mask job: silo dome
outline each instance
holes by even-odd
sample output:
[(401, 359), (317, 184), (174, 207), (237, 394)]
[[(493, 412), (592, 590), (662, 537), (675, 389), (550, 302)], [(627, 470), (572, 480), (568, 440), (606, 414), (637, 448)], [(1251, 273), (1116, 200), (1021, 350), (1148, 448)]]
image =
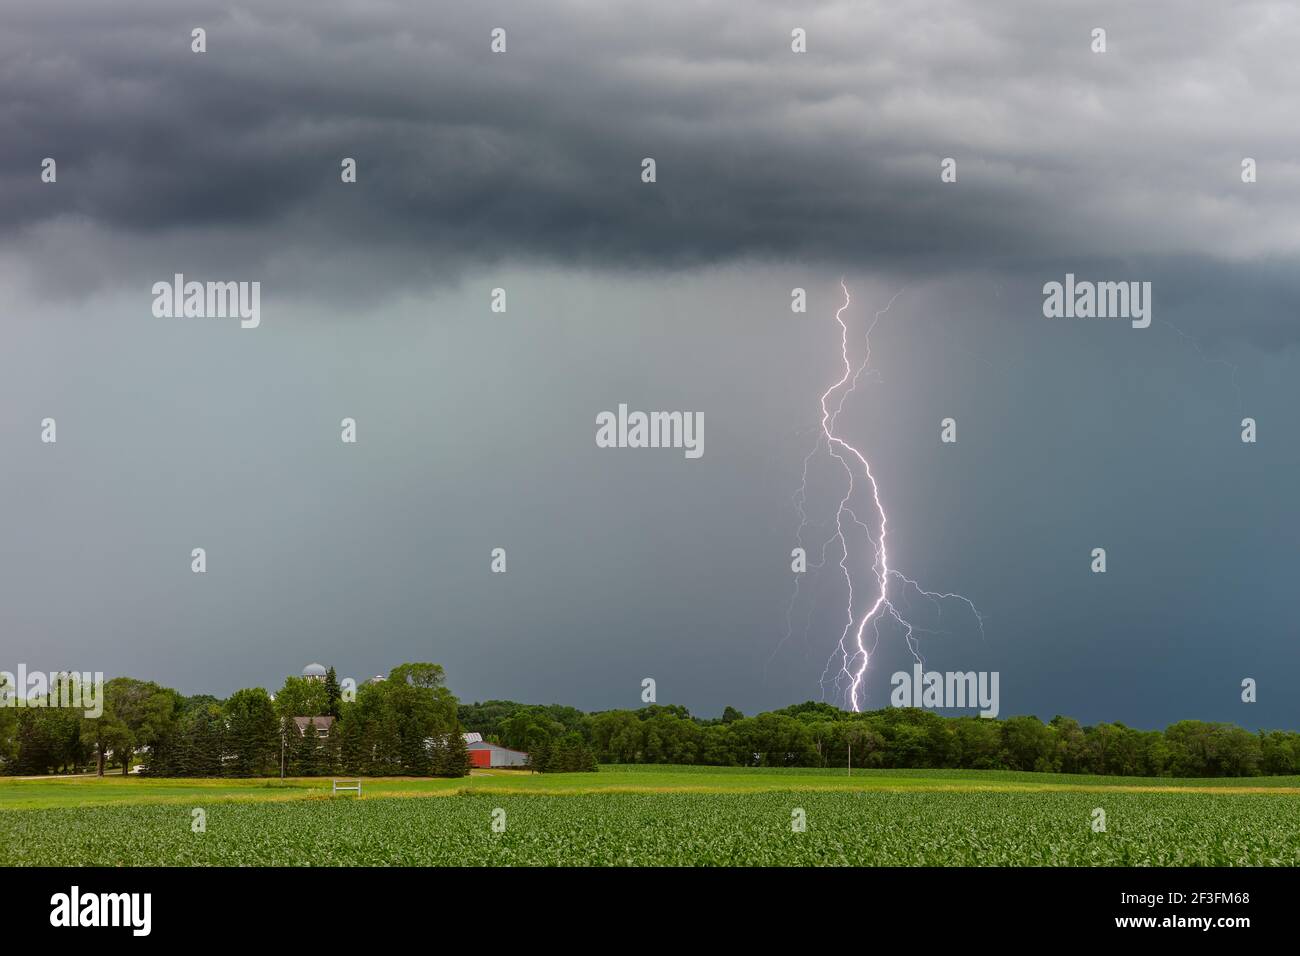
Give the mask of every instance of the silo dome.
[(326, 677), (327, 673), (326, 668), (320, 664), (313, 662), (305, 666), (302, 673), (304, 678), (315, 678), (322, 679)]

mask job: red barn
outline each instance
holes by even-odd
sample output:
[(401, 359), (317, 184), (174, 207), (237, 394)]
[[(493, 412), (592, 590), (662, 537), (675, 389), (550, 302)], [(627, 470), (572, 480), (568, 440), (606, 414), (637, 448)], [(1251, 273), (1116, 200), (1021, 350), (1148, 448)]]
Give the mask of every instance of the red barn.
[(479, 740), (467, 743), (467, 747), (472, 766), (479, 768), (489, 768), (512, 767), (522, 768), (527, 766), (528, 758), (527, 753), (503, 747), (499, 745)]

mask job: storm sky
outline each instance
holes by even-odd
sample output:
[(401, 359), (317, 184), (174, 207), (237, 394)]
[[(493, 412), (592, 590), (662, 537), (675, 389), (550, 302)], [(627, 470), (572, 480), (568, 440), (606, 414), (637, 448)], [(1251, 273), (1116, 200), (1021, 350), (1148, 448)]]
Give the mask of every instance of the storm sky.
[[(790, 612), (801, 465), (817, 439), (820, 394), (839, 377), (840, 277), (851, 290), (850, 347), (860, 359), (872, 316), (871, 364), (839, 423), (870, 459), (888, 515), (891, 563), (931, 590), (968, 595), (984, 615), (983, 637), (956, 605), (914, 604), (929, 668), (999, 671), (1002, 711), (1158, 726), (1183, 718), (1232, 720), (1249, 727), (1299, 727), (1296, 569), (1300, 315), (1300, 12), (1290, 3), (594, 3), (290, 2), (232, 7), (171, 1), (0, 3), (0, 670), (104, 670), (222, 697), (245, 685), (275, 686), (313, 660), (360, 679), (410, 659), (439, 661), (462, 700), (505, 698), (594, 709), (640, 706), (642, 678), (655, 678), (659, 700), (715, 716), (727, 703), (750, 713), (822, 696), (819, 679), (845, 622), (835, 560), (805, 580)], [(1065, 277), (1153, 283), (1153, 323), (1044, 318), (1042, 285)], [(595, 415), (619, 407), (702, 412), (705, 454), (595, 447)], [(261, 324), (153, 316), (151, 286), (178, 273), (195, 280), (261, 281)], [(835, 508), (837, 476), (824, 451), (813, 459), (806, 541), (819, 548)], [(911, 664), (900, 634), (886, 628), (868, 680), (867, 706), (886, 705), (889, 673)], [(342, 418), (357, 419), (358, 444), (340, 442)], [(1244, 677), (1259, 681), (1259, 703), (1240, 702)], [(494, 547), (507, 549), (508, 573), (489, 573)], [(958, 442), (939, 443), (944, 417), (957, 419)], [(357, 159), (357, 183), (340, 182), (342, 158)], [(790, 311), (793, 287), (808, 290), (807, 313)], [(1242, 418), (1258, 421), (1258, 442), (1240, 441)], [(507, 290), (507, 313), (489, 310), (492, 288)], [(192, 28), (207, 30), (207, 53), (191, 53)], [(207, 573), (190, 572), (194, 547), (207, 549)], [(1095, 547), (1107, 549), (1107, 573), (1089, 571)], [(57, 444), (41, 443), (44, 418), (57, 419)], [(807, 53), (791, 52), (792, 29), (807, 30)], [(57, 183), (41, 182), (43, 158), (57, 160)], [(657, 182), (641, 182), (642, 158), (656, 159)], [(494, 27), (506, 29), (506, 53), (489, 50)], [(1242, 183), (1243, 158), (1257, 161), (1258, 182)], [(1095, 27), (1107, 30), (1107, 52), (1091, 51)], [(949, 156), (958, 181), (939, 181)]]

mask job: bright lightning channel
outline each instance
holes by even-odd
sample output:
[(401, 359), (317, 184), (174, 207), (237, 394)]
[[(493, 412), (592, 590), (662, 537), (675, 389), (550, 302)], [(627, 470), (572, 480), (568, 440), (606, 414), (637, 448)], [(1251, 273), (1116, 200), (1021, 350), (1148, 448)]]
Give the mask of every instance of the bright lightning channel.
[[(929, 591), (890, 565), (887, 543), (888, 521), (878, 485), (866, 455), (836, 431), (837, 420), (849, 395), (853, 394), (871, 359), (870, 335), (883, 315), (887, 313), (902, 292), (897, 293), (875, 316), (865, 335), (866, 355), (855, 372), (849, 355), (849, 329), (843, 315), (852, 302), (846, 283), (841, 279), (844, 301), (834, 316), (841, 329), (842, 376), (820, 396), (821, 424), (817, 442), (804, 460), (802, 482), (794, 500), (801, 520), (797, 535), (800, 545), (808, 520), (806, 512), (808, 465), (823, 444), (842, 465), (847, 481), (835, 513), (835, 531), (821, 547), (821, 562), (811, 566), (815, 569), (825, 565), (828, 550), (833, 543), (847, 591), (846, 624), (822, 674), (821, 684), (825, 690), (829, 673), (835, 668), (834, 687), (844, 693), (851, 710), (859, 712), (865, 696), (864, 683), (871, 658), (880, 643), (880, 623), (891, 620), (898, 625), (915, 660), (923, 666), (917, 634), (923, 631), (896, 605), (890, 589), (891, 581), (930, 601), (941, 616), (943, 601), (959, 601), (973, 614), (983, 638), (983, 618), (971, 600), (957, 593)], [(864, 614), (855, 613), (854, 571), (850, 568), (853, 551), (848, 530), (850, 524), (861, 530), (870, 546), (871, 596)], [(859, 475), (869, 491), (871, 513), (864, 522), (852, 506)], [(787, 639), (799, 586), (798, 578), (787, 616)], [(870, 648), (865, 640), (868, 625), (873, 633)]]

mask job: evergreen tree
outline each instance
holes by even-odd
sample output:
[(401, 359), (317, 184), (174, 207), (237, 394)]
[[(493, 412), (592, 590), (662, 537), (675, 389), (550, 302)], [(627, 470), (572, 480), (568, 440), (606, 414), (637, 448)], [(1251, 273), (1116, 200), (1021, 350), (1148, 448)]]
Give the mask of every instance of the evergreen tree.
[(574, 772), (596, 772), (599, 768), (594, 752), (580, 737), (574, 749), (573, 768)]
[[(423, 723), (416, 715), (410, 715), (402, 722), (400, 730), (400, 757), (403, 774), (414, 776), (429, 776), (433, 771), (433, 760), (430, 751), (429, 739), (426, 735)], [(433, 737), (434, 745), (437, 746), (437, 738)]]
[(544, 741), (535, 746), (530, 753), (529, 766), (537, 772), (549, 773), (562, 772), (593, 772), (597, 770), (597, 763), (592, 750), (577, 732), (571, 732), (554, 741)]
[(239, 690), (225, 703), (228, 737), (228, 749), (231, 756), (230, 771), (233, 775), (246, 777), (279, 774), (280, 725), (272, 701), (262, 688)]
[(448, 740), (446, 736), (441, 734), (436, 734), (428, 740), (429, 764), (429, 774), (436, 777), (447, 776), (446, 770), (449, 764), (448, 755)]
[(183, 728), (177, 725), (157, 737), (144, 757), (142, 764), (141, 775), (153, 777), (175, 777), (183, 775), (179, 755), (185, 744), (186, 738)]
[(319, 735), (313, 720), (308, 718), (302, 732), (298, 732), (296, 721), (290, 721), (289, 730), (291, 747), (292, 767), (291, 776), (316, 776), (319, 772)]
[(364, 775), (365, 768), (361, 721), (352, 711), (340, 722), (336, 722), (331, 732), (337, 739), (339, 768), (342, 773), (355, 776)]
[(570, 772), (573, 768), (573, 745), (566, 735), (551, 744), (547, 762), (547, 772)]
[(468, 775), (471, 766), (469, 754), (460, 723), (456, 721), (447, 736), (442, 767), (437, 771), (440, 776), (455, 777), (462, 777)]
[(334, 667), (330, 666), (327, 671), (325, 682), (325, 704), (324, 715), (334, 717), (336, 721), (341, 717), (341, 691)]
[(194, 709), (188, 716), (187, 746), (183, 750), (182, 764), (185, 776), (217, 777), (224, 775), (224, 748), (225, 728), (223, 715), (218, 706), (209, 704)]
[(172, 755), (172, 768), (176, 776), (202, 776), (205, 768), (201, 756), (203, 733), (199, 714), (194, 710), (183, 716), (175, 746)]
[(321, 742), (319, 753), (319, 772), (326, 776), (334, 776), (340, 772), (341, 764), (341, 743), (339, 735), (341, 728), (341, 722), (336, 719), (329, 728)]
[(17, 753), (15, 768), (19, 773), (38, 774), (47, 774), (57, 765), (56, 745), (51, 732), (52, 728), (47, 720), (43, 719), (45, 712), (37, 710), (21, 710), (17, 719)]
[(535, 745), (530, 748), (527, 766), (535, 772), (544, 773), (549, 770), (550, 744), (549, 740), (538, 740)]

